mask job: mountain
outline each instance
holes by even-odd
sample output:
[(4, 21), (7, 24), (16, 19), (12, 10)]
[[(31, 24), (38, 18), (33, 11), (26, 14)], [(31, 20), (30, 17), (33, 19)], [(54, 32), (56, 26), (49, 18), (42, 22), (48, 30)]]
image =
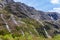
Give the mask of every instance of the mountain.
[(37, 10), (34, 8), (26, 5), (26, 4), (19, 2), (15, 2), (12, 0), (1, 0), (0, 3), (0, 35), (2, 35), (11, 34), (13, 37), (18, 36), (22, 36), (20, 35), (25, 36), (28, 34), (34, 36), (42, 36), (46, 38), (47, 36), (47, 38), (51, 38), (58, 34), (60, 34), (60, 14), (56, 12), (45, 12)]

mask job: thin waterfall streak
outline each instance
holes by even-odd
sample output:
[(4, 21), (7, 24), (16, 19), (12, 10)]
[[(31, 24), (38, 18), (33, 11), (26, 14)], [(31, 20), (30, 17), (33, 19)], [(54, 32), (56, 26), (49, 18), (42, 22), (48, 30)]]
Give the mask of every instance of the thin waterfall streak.
[(52, 16), (51, 18), (53, 20), (54, 20)]
[(6, 23), (6, 26), (9, 31), (10, 32), (12, 31), (10, 30), (8, 25)]
[[(43, 28), (45, 32), (45, 33), (48, 38), (52, 38), (48, 33), (45, 28)], [(42, 24), (43, 27), (45, 26), (42, 22), (37, 19), (37, 21), (41, 24)]]
[(60, 30), (59, 30), (55, 28), (52, 28), (58, 32), (60, 32)]
[(37, 19), (35, 20), (37, 21), (41, 24), (43, 25), (41, 26), (45, 26), (42, 22)]
[(28, 32), (32, 35), (33, 35), (31, 31)]
[(44, 27), (44, 29), (45, 33), (48, 38), (52, 38), (51, 37), (48, 33)]
[(35, 31), (39, 36), (39, 34), (33, 25), (34, 32)]
[(13, 15), (11, 15), (12, 20), (17, 26), (18, 24)]
[(45, 25), (43, 23), (39, 21), (39, 23), (41, 23), (43, 27)]
[(6, 28), (7, 28), (10, 33), (12, 31), (10, 30), (8, 25), (6, 21), (3, 17), (3, 14), (1, 14), (1, 17), (5, 24), (6, 24)]
[(21, 30), (23, 36), (24, 36), (24, 32)]

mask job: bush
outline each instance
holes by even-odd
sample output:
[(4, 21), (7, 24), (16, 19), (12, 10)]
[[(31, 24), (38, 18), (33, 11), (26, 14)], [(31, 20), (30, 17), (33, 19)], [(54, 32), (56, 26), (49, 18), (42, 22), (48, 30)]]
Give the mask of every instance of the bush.
[(0, 30), (0, 35), (5, 35), (10, 33), (6, 30)]

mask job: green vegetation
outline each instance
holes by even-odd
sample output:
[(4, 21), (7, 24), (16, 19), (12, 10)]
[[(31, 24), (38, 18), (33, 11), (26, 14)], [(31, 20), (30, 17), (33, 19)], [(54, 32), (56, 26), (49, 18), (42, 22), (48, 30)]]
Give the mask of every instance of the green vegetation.
[(17, 36), (13, 37), (11, 34), (1, 35), (0, 36), (0, 40), (60, 40), (60, 35), (56, 35), (55, 37), (51, 39), (45, 38), (40, 36), (40, 37), (33, 36), (28, 34), (27, 32), (26, 35), (27, 36), (23, 36), (15, 37)]

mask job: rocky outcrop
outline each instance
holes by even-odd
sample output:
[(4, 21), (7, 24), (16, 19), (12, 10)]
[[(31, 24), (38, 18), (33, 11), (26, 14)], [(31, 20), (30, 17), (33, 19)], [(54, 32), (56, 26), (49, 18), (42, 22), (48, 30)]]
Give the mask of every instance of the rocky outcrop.
[(13, 0), (1, 0), (0, 3), (0, 7), (4, 8), (7, 4), (10, 4), (14, 2)]
[[(60, 19), (60, 17), (58, 15), (60, 15), (60, 14), (57, 13), (56, 12), (43, 12), (43, 11), (36, 10), (35, 8), (28, 6), (23, 3), (20, 2), (15, 2), (13, 0), (4, 0), (1, 2), (2, 6), (1, 7), (3, 6), (4, 7), (4, 6), (9, 6), (7, 7), (9, 11), (9, 10), (14, 13), (13, 14), (17, 15), (18, 17), (27, 17), (27, 16), (34, 19), (38, 19), (38, 20), (51, 20), (54, 19), (54, 20), (57, 20)], [(5, 5), (5, 4), (7, 4)], [(9, 8), (8, 7), (9, 7)]]

